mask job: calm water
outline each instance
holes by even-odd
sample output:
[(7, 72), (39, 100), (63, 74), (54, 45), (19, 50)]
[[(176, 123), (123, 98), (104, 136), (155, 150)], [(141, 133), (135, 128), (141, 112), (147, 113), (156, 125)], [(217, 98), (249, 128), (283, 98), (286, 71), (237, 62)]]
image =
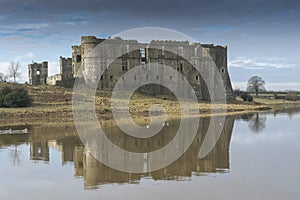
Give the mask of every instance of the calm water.
[[(178, 160), (164, 169), (150, 173), (140, 174), (132, 174), (120, 172), (110, 168), (98, 162), (87, 152), (76, 134), (75, 128), (69, 124), (51, 126), (12, 127), (16, 129), (28, 127), (32, 134), (25, 135), (0, 135), (0, 200), (21, 199), (132, 199), (239, 199), (273, 199), (300, 199), (300, 176), (298, 171), (300, 164), (299, 154), (300, 150), (300, 114), (296, 111), (291, 111), (287, 113), (253, 114), (234, 116), (228, 116), (221, 136), (215, 148), (205, 158), (200, 159), (198, 155), (210, 118), (200, 120), (200, 129), (193, 143), (186, 153)], [(163, 130), (164, 134), (155, 136), (149, 140), (137, 140), (128, 136), (122, 136), (118, 129), (112, 128), (107, 129), (107, 134), (114, 143), (129, 150), (136, 151), (140, 149), (154, 150), (168, 143), (173, 136), (179, 123), (170, 121), (170, 126)], [(0, 127), (4, 129), (9, 127)]]

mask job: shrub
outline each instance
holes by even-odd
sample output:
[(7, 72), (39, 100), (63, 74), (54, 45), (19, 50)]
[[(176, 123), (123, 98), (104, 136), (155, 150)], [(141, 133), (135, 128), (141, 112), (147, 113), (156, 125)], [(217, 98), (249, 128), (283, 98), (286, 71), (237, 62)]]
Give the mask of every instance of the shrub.
[(31, 99), (28, 94), (27, 90), (21, 87), (17, 87), (13, 88), (6, 86), (0, 90), (0, 107), (7, 107), (11, 108), (22, 107), (26, 107), (30, 106), (32, 102)]
[(241, 93), (241, 98), (245, 101), (252, 102), (253, 101), (253, 97), (247, 93), (243, 93), (242, 95)]
[(296, 101), (298, 99), (298, 95), (297, 92), (288, 92), (286, 95), (286, 100), (292, 101)]
[(235, 89), (233, 92), (235, 97), (240, 96), (241, 92), (242, 93), (240, 89)]

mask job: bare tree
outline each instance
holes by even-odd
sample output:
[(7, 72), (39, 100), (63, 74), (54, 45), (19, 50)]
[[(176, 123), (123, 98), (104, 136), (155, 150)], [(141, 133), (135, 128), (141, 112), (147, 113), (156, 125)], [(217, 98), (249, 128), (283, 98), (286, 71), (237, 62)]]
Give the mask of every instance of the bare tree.
[(248, 125), (250, 130), (256, 133), (262, 132), (265, 128), (266, 126), (266, 119), (267, 119), (265, 115), (262, 115), (258, 113), (256, 113), (250, 120)]
[(8, 77), (4, 74), (5, 73), (0, 72), (0, 82), (6, 82)]
[(256, 96), (258, 96), (258, 93), (266, 90), (264, 86), (265, 85), (265, 81), (260, 77), (258, 76), (254, 76), (250, 78), (248, 82), (247, 89), (248, 92), (255, 92)]
[(20, 71), (22, 66), (21, 65), (19, 62), (11, 62), (9, 67), (8, 70), (8, 75), (11, 79), (12, 77), (15, 83), (17, 81), (15, 80), (21, 76), (21, 72)]

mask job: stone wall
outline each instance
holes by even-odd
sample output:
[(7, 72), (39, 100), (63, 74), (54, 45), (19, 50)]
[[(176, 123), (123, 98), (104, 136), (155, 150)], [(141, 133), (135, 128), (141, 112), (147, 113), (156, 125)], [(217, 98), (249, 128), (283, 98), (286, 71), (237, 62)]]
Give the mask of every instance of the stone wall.
[(60, 57), (60, 62), (59, 60), (60, 66), (60, 74), (58, 74), (51, 76), (47, 78), (47, 84), (49, 85), (53, 85), (67, 87), (72, 87), (74, 83), (72, 62), (72, 58), (68, 58)]
[[(179, 91), (188, 97), (194, 92), (199, 100), (210, 100), (212, 96), (223, 96), (222, 91), (218, 86), (214, 87), (218, 81), (223, 83), (226, 90), (226, 95), (227, 99), (233, 99), (233, 91), (227, 65), (227, 46), (216, 46), (212, 44), (189, 43), (188, 41), (152, 41), (148, 43), (140, 43), (135, 40), (124, 40), (118, 37), (113, 39), (109, 38), (110, 46), (98, 45), (106, 39), (100, 39), (93, 36), (82, 36), (80, 46), (72, 46), (72, 58), (66, 58), (60, 57), (60, 74), (52, 76), (47, 79), (48, 75), (48, 63), (44, 62), (40, 64), (36, 63), (29, 65), (29, 83), (35, 85), (44, 84), (65, 86), (72, 87), (75, 78), (82, 78), (86, 81), (93, 81), (100, 80), (98, 86), (102, 90), (112, 90), (120, 78), (130, 70), (138, 66), (146, 66), (143, 68), (135, 69), (135, 74), (127, 80), (123, 80), (124, 86), (128, 86), (132, 85), (134, 81), (144, 82), (151, 78), (151, 73), (160, 67), (170, 66), (179, 73), (174, 74), (169, 74), (163, 70), (157, 70), (156, 76), (158, 80), (162, 77), (172, 80)], [(170, 90), (158, 84), (149, 84), (139, 88), (140, 91), (151, 95), (170, 94)], [(184, 78), (188, 81), (193, 88), (189, 90), (181, 83)], [(108, 63), (112, 63), (100, 78), (98, 73), (105, 68)], [(210, 94), (208, 88), (213, 88), (213, 94)], [(122, 52), (128, 52), (119, 56), (116, 55)], [(156, 63), (157, 67), (152, 65)]]
[(57, 85), (57, 83), (62, 81), (62, 74), (57, 74), (52, 76), (51, 76), (47, 78), (47, 84), (50, 85)]
[[(81, 40), (81, 46), (72, 46), (73, 71), (77, 71), (82, 66), (82, 73), (74, 74), (75, 78), (80, 76), (84, 77), (87, 81), (94, 81), (89, 79), (100, 79), (99, 88), (106, 90), (112, 90), (121, 76), (134, 67), (145, 64), (154, 63), (170, 66), (179, 72), (189, 81), (199, 100), (210, 100), (210, 95), (207, 88), (207, 83), (214, 85), (217, 78), (215, 68), (210, 64), (208, 64), (210, 57), (214, 62), (220, 75), (219, 77), (225, 86), (227, 99), (233, 99), (233, 92), (227, 66), (227, 47), (219, 46), (215, 46), (211, 44), (190, 43), (186, 41), (152, 41), (149, 43), (139, 43), (135, 40), (124, 40), (120, 38), (109, 39), (114, 51), (118, 51), (125, 50), (131, 52), (119, 57), (110, 57), (116, 52), (110, 52), (109, 47), (103, 46), (96, 46), (105, 40), (99, 39), (93, 36), (83, 36)], [(157, 94), (170, 94), (169, 90), (161, 86), (152, 84), (140, 88), (141, 91), (148, 93), (152, 95)], [(145, 80), (148, 78), (150, 69), (146, 68), (143, 70), (136, 70), (136, 75), (128, 80), (124, 80), (125, 84), (129, 84), (137, 80)], [(90, 53), (95, 50), (98, 57), (98, 64), (105, 67), (110, 60), (114, 60), (109, 67), (101, 77), (96, 77), (99, 72), (94, 65), (95, 55)], [(186, 91), (184, 87), (178, 80), (181, 76), (173, 77), (167, 74), (161, 73), (159, 77), (168, 77), (178, 84), (178, 90), (182, 90), (188, 96), (192, 91)], [(219, 88), (215, 88), (213, 95), (220, 95)], [(203, 74), (213, 78), (209, 80), (202, 76)], [(195, 70), (196, 66), (200, 71)], [(183, 58), (188, 58), (189, 62)], [(80, 59), (75, 59), (80, 57)]]
[(79, 46), (72, 46), (72, 72), (74, 77), (77, 76), (77, 73), (81, 66), (81, 45)]
[(29, 80), (29, 84), (34, 85), (40, 85), (47, 84), (48, 70), (48, 62), (45, 61), (41, 63), (33, 63), (28, 65), (28, 72)]

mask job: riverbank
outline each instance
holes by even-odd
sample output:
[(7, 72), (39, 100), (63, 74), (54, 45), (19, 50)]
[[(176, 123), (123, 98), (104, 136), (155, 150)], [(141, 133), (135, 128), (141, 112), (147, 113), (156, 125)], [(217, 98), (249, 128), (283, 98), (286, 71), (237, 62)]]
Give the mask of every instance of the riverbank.
[[(26, 108), (0, 108), (0, 125), (17, 125), (53, 123), (66, 122), (73, 122), (72, 101), (72, 89), (53, 86), (40, 86), (22, 85), (27, 89), (33, 101), (33, 106)], [(275, 100), (260, 98), (255, 98), (253, 103), (244, 102), (240, 99), (224, 104), (215, 104), (213, 105), (207, 102), (199, 102), (199, 107), (192, 109), (196, 111), (189, 116), (199, 116), (195, 114), (199, 108), (200, 116), (222, 115), (226, 114), (228, 115), (255, 112), (276, 112), (281, 110), (294, 109), (300, 108), (300, 102), (295, 102), (279, 100)], [(138, 124), (145, 124), (149, 123), (148, 110), (155, 104), (159, 104), (163, 105), (168, 115), (168, 119), (175, 119), (180, 117), (180, 106), (174, 97), (161, 95), (153, 97), (144, 95), (136, 92), (131, 98), (129, 108), (131, 115)], [(95, 105), (98, 118), (102, 121), (110, 121), (114, 118), (111, 113), (110, 102), (110, 98), (111, 92), (107, 91), (98, 91), (96, 95)], [(1, 83), (0, 87), (4, 85), (14, 85), (11, 83)], [(183, 105), (189, 107), (189, 102), (183, 104)]]

